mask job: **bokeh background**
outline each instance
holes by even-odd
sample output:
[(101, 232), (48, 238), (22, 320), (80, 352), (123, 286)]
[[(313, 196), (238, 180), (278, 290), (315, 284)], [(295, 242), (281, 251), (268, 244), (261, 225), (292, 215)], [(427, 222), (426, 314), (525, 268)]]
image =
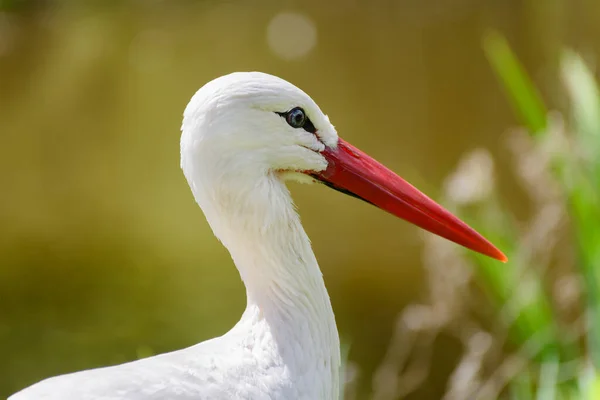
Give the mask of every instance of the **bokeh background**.
[[(561, 77), (561, 55), (566, 47), (574, 49), (593, 71), (600, 49), (600, 2), (593, 0), (336, 0), (118, 1), (0, 0), (0, 398), (45, 377), (135, 359), (188, 346), (226, 332), (239, 318), (245, 306), (245, 291), (226, 250), (215, 240), (179, 169), (179, 131), (183, 109), (194, 92), (207, 81), (233, 71), (259, 70), (283, 77), (309, 93), (331, 119), (341, 136), (386, 164), (434, 198), (456, 207), (451, 195), (494, 183), (494, 204), (502, 204), (503, 222), (509, 221), (515, 232), (526, 231), (538, 209), (515, 167), (515, 154), (537, 154), (523, 137), (514, 141), (513, 128), (524, 125), (489, 60), (508, 42), (547, 108), (565, 116), (569, 111), (568, 92)], [(471, 344), (479, 355), (497, 339), (499, 311), (510, 296), (506, 291), (495, 297), (484, 279), (510, 266), (519, 246), (497, 232), (480, 211), (464, 208), (461, 215), (501, 243), (512, 261), (488, 266), (483, 280), (457, 260), (457, 255), (415, 228), (368, 205), (322, 187), (292, 185), (292, 191), (324, 274), (348, 360), (348, 398), (413, 399), (468, 398), (450, 394)], [(579, 299), (564, 314), (567, 321), (585, 312), (576, 267), (578, 240), (566, 218), (565, 229), (552, 240), (542, 239), (542, 254), (559, 249), (548, 275), (554, 277), (546, 299), (554, 305), (557, 294), (568, 292)], [(484, 382), (520, 343), (503, 338), (496, 351), (463, 378)], [(454, 283), (466, 289), (459, 308), (428, 313), (431, 304), (450, 301), (445, 287)], [(567, 361), (588, 367), (587, 340), (577, 337)], [(467, 171), (484, 171), (465, 188), (448, 178), (462, 161)], [(433, 324), (435, 333), (425, 345), (404, 338), (401, 331), (429, 329)], [(537, 371), (527, 384), (534, 391), (541, 385), (539, 357), (525, 357), (525, 364)], [(470, 329), (446, 332), (441, 326), (461, 317), (473, 322)], [(418, 365), (412, 376), (410, 365), (400, 368), (407, 351)], [(508, 395), (505, 384), (493, 396)], [(584, 368), (576, 367), (573, 376), (580, 376)]]

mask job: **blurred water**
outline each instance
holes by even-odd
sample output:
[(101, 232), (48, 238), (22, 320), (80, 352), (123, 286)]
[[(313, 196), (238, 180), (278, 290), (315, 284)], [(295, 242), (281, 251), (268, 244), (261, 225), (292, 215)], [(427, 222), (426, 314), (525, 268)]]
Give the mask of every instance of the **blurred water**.
[[(237, 70), (260, 70), (284, 77), (308, 92), (329, 116), (341, 135), (434, 196), (444, 176), (466, 149), (486, 146), (502, 160), (506, 152), (500, 145), (502, 133), (515, 122), (481, 50), (481, 36), (492, 26), (506, 33), (551, 104), (562, 106), (554, 76), (557, 50), (564, 41), (593, 57), (600, 49), (599, 5), (591, 1), (557, 2), (468, 0), (422, 1), (274, 1), (157, 1), (102, 4), (59, 1), (0, 2), (0, 81), (0, 355), (0, 397), (46, 376), (113, 363), (180, 348), (225, 332), (239, 318), (244, 306), (244, 289), (227, 253), (215, 239), (195, 203), (179, 169), (179, 129), (182, 111), (194, 91), (212, 78)], [(416, 229), (372, 207), (322, 187), (293, 186), (294, 195), (324, 274), (343, 339), (352, 343), (350, 357), (362, 367), (362, 385), (368, 389), (370, 374), (385, 350), (395, 316), (407, 303), (418, 300), (424, 286), (420, 256), (421, 246)], [(439, 398), (458, 348), (449, 342), (437, 352), (431, 382), (416, 398)], [(501, 169), (500, 177), (507, 199), (522, 216), (528, 212), (508, 175)]]

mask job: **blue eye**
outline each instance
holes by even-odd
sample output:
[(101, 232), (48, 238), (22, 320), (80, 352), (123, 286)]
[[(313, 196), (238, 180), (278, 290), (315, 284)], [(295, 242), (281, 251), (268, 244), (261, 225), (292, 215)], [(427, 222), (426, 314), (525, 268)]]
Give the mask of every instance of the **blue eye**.
[(308, 132), (315, 134), (317, 130), (306, 114), (304, 110), (300, 107), (295, 107), (289, 111), (284, 113), (277, 112), (277, 114), (285, 118), (286, 122), (293, 128), (302, 128)]
[(289, 111), (286, 115), (286, 121), (291, 127), (296, 128), (301, 128), (304, 126), (307, 119), (305, 112), (302, 108), (297, 107)]

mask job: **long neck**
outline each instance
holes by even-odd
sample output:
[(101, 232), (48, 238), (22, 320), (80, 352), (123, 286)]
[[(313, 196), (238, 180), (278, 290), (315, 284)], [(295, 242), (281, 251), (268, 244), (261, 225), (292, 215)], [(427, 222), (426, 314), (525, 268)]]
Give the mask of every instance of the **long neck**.
[[(330, 398), (337, 399), (340, 359), (339, 338), (332, 309), (322, 276), (308, 238), (300, 222), (287, 189), (279, 179), (272, 176), (265, 178), (242, 195), (234, 197), (235, 208), (223, 198), (213, 203), (211, 216), (204, 210), (215, 233), (229, 250), (245, 284), (247, 292), (247, 308), (245, 316), (258, 314), (269, 327), (278, 348), (279, 355), (290, 369), (301, 372), (326, 369), (324, 378), (332, 383)], [(230, 193), (224, 196), (231, 201)]]

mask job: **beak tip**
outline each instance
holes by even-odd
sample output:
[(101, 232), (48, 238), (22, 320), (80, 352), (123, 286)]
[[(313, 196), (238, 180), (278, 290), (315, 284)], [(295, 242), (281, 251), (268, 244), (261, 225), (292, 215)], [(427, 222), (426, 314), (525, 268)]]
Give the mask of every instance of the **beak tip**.
[(504, 253), (499, 250), (495, 248), (494, 249), (494, 254), (490, 254), (491, 257), (503, 263), (507, 263), (508, 262), (508, 258)]

